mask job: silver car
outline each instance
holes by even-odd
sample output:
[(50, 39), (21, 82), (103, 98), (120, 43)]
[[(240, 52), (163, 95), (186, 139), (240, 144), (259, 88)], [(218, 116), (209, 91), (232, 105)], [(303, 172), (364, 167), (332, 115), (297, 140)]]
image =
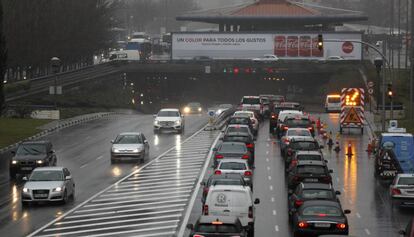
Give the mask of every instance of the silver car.
[(253, 183), (252, 179), (253, 173), (252, 169), (251, 169), (247, 160), (239, 159), (224, 159), (222, 160), (221, 160), (217, 167), (216, 171), (215, 169), (215, 174), (219, 175), (224, 174), (238, 174), (242, 175), (242, 176), (245, 181), (251, 188), (253, 191)]
[(414, 205), (414, 174), (398, 174), (395, 178), (393, 182), (390, 186), (390, 192), (391, 198), (393, 203), (391, 204), (398, 206), (408, 206), (413, 207)]
[(128, 133), (122, 133), (117, 136), (116, 139), (111, 141), (112, 145), (111, 150), (111, 163), (115, 163), (118, 159), (139, 159), (142, 163), (149, 154), (149, 144), (143, 133), (136, 133), (130, 132)]
[(63, 203), (67, 203), (70, 197), (74, 198), (75, 192), (75, 184), (73, 178), (72, 178), (68, 169), (63, 167), (39, 167), (34, 169), (29, 178), (25, 177), (22, 179), (26, 181), (22, 190), (21, 196), (22, 206), (32, 202), (39, 202), (48, 201), (52, 202), (59, 201)]

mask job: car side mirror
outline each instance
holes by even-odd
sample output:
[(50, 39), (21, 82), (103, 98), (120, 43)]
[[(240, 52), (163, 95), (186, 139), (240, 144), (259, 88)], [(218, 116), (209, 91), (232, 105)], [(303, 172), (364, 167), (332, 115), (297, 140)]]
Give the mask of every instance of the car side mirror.
[(341, 192), (339, 191), (335, 191), (336, 196), (337, 195), (341, 195)]
[(200, 185), (205, 186), (206, 185), (205, 181), (201, 181), (200, 184)]
[(71, 176), (67, 176), (66, 175), (65, 180), (71, 180), (73, 178)]
[(322, 149), (325, 147), (322, 145), (319, 146), (321, 150)]
[(260, 199), (256, 198), (254, 202), (255, 205), (260, 204)]
[(217, 148), (213, 148), (213, 151), (218, 151), (218, 149)]
[(333, 173), (333, 170), (331, 169), (330, 168), (329, 173)]
[(112, 140), (109, 142), (113, 144), (114, 142), (114, 140)]
[(144, 140), (144, 143), (147, 144), (148, 144), (148, 140)]
[(344, 214), (350, 214), (351, 212), (351, 210), (346, 209), (345, 211), (344, 209)]
[(28, 181), (28, 179), (25, 175), (24, 177), (22, 177), (23, 182), (24, 181)]
[(16, 153), (16, 151), (11, 151), (10, 153), (13, 155), (17, 154)]
[(327, 163), (328, 163), (328, 160), (325, 159), (324, 162)]
[(192, 224), (187, 224), (186, 228), (187, 226), (187, 229), (193, 230), (194, 229), (194, 225)]
[(49, 153), (51, 154), (55, 153), (55, 150), (50, 150)]
[(398, 231), (399, 235), (406, 235), (406, 234), (405, 230), (400, 230)]

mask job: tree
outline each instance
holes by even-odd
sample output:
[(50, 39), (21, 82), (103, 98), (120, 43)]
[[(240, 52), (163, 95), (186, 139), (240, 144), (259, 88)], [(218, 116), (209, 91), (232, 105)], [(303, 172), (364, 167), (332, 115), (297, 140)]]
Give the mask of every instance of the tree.
[(5, 100), (3, 86), (3, 78), (5, 74), (6, 66), (7, 55), (5, 38), (3, 35), (3, 10), (1, 2), (0, 3), (0, 114), (1, 114), (5, 106)]

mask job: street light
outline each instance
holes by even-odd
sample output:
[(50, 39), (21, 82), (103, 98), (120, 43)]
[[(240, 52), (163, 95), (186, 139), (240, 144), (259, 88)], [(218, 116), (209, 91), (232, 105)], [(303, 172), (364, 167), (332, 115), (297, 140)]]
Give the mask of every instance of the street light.
[(58, 57), (52, 57), (50, 61), (51, 61), (52, 72), (55, 74), (54, 81), (54, 106), (56, 110), (57, 108), (57, 73), (60, 71), (61, 61)]

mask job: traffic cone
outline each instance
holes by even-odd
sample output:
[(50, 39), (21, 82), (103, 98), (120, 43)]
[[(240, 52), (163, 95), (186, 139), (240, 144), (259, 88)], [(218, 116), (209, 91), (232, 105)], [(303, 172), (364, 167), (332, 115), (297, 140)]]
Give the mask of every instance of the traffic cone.
[(372, 143), (371, 138), (369, 138), (368, 147), (367, 145), (367, 150), (366, 150), (368, 153), (369, 154), (373, 153), (372, 152)]
[(349, 157), (353, 156), (352, 151), (352, 144), (350, 143), (348, 143), (347, 151), (346, 155)]
[(339, 141), (336, 141), (334, 151), (335, 149), (335, 152), (339, 153), (341, 149), (340, 148)]
[(319, 116), (316, 122), (316, 126), (319, 131), (321, 128), (321, 122)]

